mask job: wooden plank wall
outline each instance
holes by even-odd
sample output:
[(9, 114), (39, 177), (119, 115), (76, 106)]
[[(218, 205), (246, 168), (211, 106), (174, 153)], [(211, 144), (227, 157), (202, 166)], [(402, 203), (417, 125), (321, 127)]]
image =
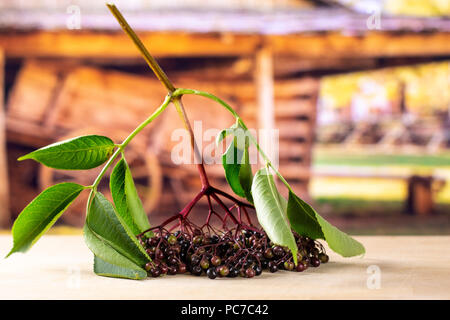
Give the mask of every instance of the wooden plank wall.
[[(53, 141), (88, 127), (92, 132), (112, 136), (118, 142), (161, 103), (166, 92), (159, 82), (151, 77), (144, 77), (120, 72), (81, 66), (72, 68), (65, 74), (58, 76), (62, 85), (56, 87), (52, 81), (33, 81), (42, 64), (38, 61), (26, 63), (20, 73), (8, 103), (8, 135), (16, 142), (36, 147), (42, 139), (42, 131), (38, 128), (44, 129)], [(179, 87), (194, 88), (210, 92), (222, 98), (233, 106), (250, 128), (257, 129), (268, 125), (280, 129), (280, 170), (300, 194), (305, 195), (309, 178), (309, 165), (314, 126), (315, 110), (318, 86), (318, 80), (313, 78), (271, 81), (271, 56), (270, 51), (260, 53), (261, 74), (256, 79), (269, 72), (259, 86), (253, 79), (204, 81), (182, 73), (170, 78)], [(174, 108), (170, 108), (141, 136), (144, 147), (136, 151), (139, 155), (157, 154), (166, 186), (158, 207), (158, 212), (174, 212), (184, 205), (200, 188), (195, 165), (175, 166), (171, 159), (172, 148), (179, 142), (171, 139), (172, 132), (178, 128), (183, 128)], [(185, 96), (184, 101), (190, 120), (202, 120), (202, 129), (216, 128), (221, 129), (233, 124), (233, 118), (217, 104), (202, 97)], [(207, 170), (214, 185), (228, 190), (221, 164), (207, 166)], [(48, 102), (35, 104), (33, 108), (41, 108), (46, 110), (34, 110), (30, 114), (30, 105), (24, 97), (36, 93), (52, 99), (39, 99)], [(50, 74), (59, 72), (54, 68), (46, 67), (44, 79), (55, 79)], [(146, 176), (145, 168), (135, 168), (140, 175)], [(89, 179), (78, 172), (74, 179)], [(259, 105), (265, 105), (267, 110), (262, 111)], [(175, 202), (172, 193), (177, 195)], [(17, 128), (21, 128), (19, 136)]]
[(4, 87), (4, 71), (5, 69), (3, 52), (0, 47), (0, 227), (7, 227), (10, 222), (9, 199), (9, 187), (7, 165), (6, 145), (5, 122), (4, 95), (3, 97)]

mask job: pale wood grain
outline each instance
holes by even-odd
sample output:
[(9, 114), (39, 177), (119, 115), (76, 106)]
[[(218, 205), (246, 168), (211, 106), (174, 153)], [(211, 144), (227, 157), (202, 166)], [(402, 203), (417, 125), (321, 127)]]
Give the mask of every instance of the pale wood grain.
[[(108, 278), (96, 276), (92, 270), (92, 255), (85, 245), (81, 236), (44, 236), (27, 255), (16, 254), (0, 262), (0, 299), (191, 299), (450, 299), (450, 251), (448, 247), (450, 236), (430, 237), (356, 237), (366, 246), (367, 254), (363, 257), (344, 259), (331, 252), (330, 262), (315, 269), (310, 269), (303, 273), (286, 272), (282, 271), (274, 274), (266, 273), (254, 279), (220, 279), (212, 281), (205, 277), (196, 277), (189, 275), (167, 276), (162, 278), (137, 281)], [(366, 284), (368, 277), (367, 268), (373, 264), (381, 269), (381, 289), (368, 289)], [(0, 237), (0, 253), (3, 257), (9, 249), (12, 241), (10, 236), (4, 235)], [(74, 284), (79, 270), (80, 284), (79, 289), (69, 283)]]

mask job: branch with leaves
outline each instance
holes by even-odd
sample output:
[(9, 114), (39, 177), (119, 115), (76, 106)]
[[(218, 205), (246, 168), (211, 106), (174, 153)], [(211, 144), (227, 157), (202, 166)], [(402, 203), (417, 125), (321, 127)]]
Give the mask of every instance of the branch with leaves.
[[(212, 249), (216, 255), (219, 247), (225, 245), (225, 240), (213, 240), (217, 235), (206, 238), (200, 235), (206, 229), (208, 234), (217, 233), (210, 223), (211, 218), (218, 217), (222, 223), (222, 233), (227, 235), (227, 245), (232, 245), (234, 255), (226, 260), (235, 266), (249, 264), (249, 245), (264, 247), (264, 256), (270, 255), (271, 250), (283, 252), (283, 257), (275, 261), (279, 264), (284, 261), (286, 268), (299, 265), (306, 254), (301, 248), (310, 248), (317, 256), (316, 239), (325, 239), (331, 249), (345, 257), (364, 254), (364, 247), (358, 242), (327, 222), (309, 205), (298, 197), (258, 144), (239, 115), (224, 101), (210, 93), (191, 89), (175, 88), (159, 65), (142, 43), (115, 6), (108, 5), (109, 9), (135, 44), (154, 73), (169, 92), (161, 105), (120, 144), (116, 144), (108, 137), (96, 135), (83, 136), (49, 145), (23, 156), (19, 160), (31, 159), (51, 168), (67, 170), (87, 170), (103, 165), (102, 169), (92, 185), (85, 186), (74, 183), (60, 183), (45, 190), (23, 209), (12, 228), (14, 243), (8, 256), (15, 252), (25, 252), (52, 226), (84, 189), (90, 192), (86, 209), (86, 222), (84, 228), (85, 241), (95, 257), (94, 270), (98, 275), (136, 279), (146, 278), (148, 270), (154, 270), (153, 275), (164, 270), (163, 264), (157, 263), (159, 253), (163, 247), (168, 251), (172, 241), (179, 252), (189, 233), (191, 244), (186, 252), (194, 248), (198, 251), (205, 252)], [(191, 146), (197, 159), (197, 166), (202, 187), (198, 194), (178, 213), (156, 227), (151, 227), (136, 190), (132, 175), (124, 154), (125, 149), (135, 136), (154, 121), (170, 105), (174, 105), (191, 138)], [(183, 95), (198, 95), (216, 102), (234, 117), (235, 123), (232, 127), (222, 130), (216, 140), (218, 144), (228, 137), (233, 139), (222, 157), (226, 180), (236, 196), (231, 195), (212, 186), (209, 181), (182, 101)], [(202, 198), (207, 198), (209, 209), (205, 224), (199, 228), (187, 219), (193, 208)], [(253, 175), (249, 159), (249, 148), (251, 144), (255, 146), (266, 164)], [(97, 189), (106, 172), (115, 163), (110, 179), (110, 187), (113, 203), (107, 200)], [(279, 193), (274, 181), (274, 175), (280, 179), (290, 192), (287, 200)], [(262, 231), (252, 223), (249, 210), (255, 210)], [(262, 252), (256, 253), (254, 267), (261, 267)], [(182, 269), (182, 264), (173, 254), (163, 261), (172, 259), (179, 264), (178, 269)], [(228, 221), (235, 225), (233, 232), (227, 226)], [(229, 208), (223, 200), (231, 201), (233, 205)], [(172, 233), (173, 229), (178, 229), (175, 241)], [(190, 262), (196, 254), (188, 253)], [(213, 262), (214, 256), (209, 258), (208, 265)], [(231, 270), (220, 271), (227, 275)], [(243, 256), (237, 263), (236, 257)], [(195, 274), (196, 270), (192, 267), (191, 272)], [(287, 249), (280, 251), (274, 247)]]

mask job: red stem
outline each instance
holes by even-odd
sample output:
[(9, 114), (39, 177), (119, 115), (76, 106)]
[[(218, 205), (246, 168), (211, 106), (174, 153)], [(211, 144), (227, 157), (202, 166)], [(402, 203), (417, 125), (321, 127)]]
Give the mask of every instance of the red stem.
[(254, 206), (250, 204), (246, 203), (243, 202), (226, 193), (221, 190), (218, 189), (211, 186), (210, 188), (214, 194), (215, 193), (216, 193), (227, 198), (242, 207), (254, 208)]
[(215, 193), (212, 193), (211, 196), (222, 208), (225, 212), (226, 214), (230, 216), (234, 223), (239, 225), (239, 222), (234, 216), (228, 209), (226, 206)]

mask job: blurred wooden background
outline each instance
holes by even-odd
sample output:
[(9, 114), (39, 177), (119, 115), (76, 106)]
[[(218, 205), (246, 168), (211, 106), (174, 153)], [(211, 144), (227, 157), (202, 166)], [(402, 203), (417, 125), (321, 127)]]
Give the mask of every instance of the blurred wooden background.
[[(176, 86), (209, 91), (230, 103), (252, 128), (280, 129), (280, 170), (299, 193), (308, 200), (308, 184), (310, 177), (311, 150), (314, 141), (317, 98), (321, 76), (359, 70), (370, 70), (388, 66), (405, 65), (448, 58), (450, 54), (450, 23), (448, 19), (387, 16), (382, 18), (382, 30), (370, 30), (367, 26), (367, 14), (320, 1), (292, 1), (274, 6), (272, 1), (251, 5), (238, 1), (226, 8), (212, 5), (203, 11), (200, 3), (195, 1), (175, 12), (166, 6), (155, 8), (144, 1), (135, 3), (117, 2), (132, 26), (136, 27), (143, 41), (158, 58)], [(91, 184), (97, 170), (87, 173), (54, 171), (29, 161), (17, 163), (17, 157), (33, 149), (64, 138), (89, 133), (106, 134), (118, 142), (160, 104), (166, 94), (145, 65), (138, 52), (105, 8), (87, 1), (74, 2), (80, 9), (80, 30), (67, 29), (68, 7), (60, 3), (49, 9), (43, 1), (18, 2), (5, 0), (0, 13), (0, 50), (5, 58), (0, 74), (4, 79), (5, 105), (2, 109), (6, 129), (0, 128), (0, 208), (0, 224), (7, 227), (28, 202), (44, 187), (61, 180), (71, 180)], [(173, 110), (169, 110), (132, 144), (127, 154), (147, 211), (159, 216), (178, 211), (199, 188), (195, 169), (191, 166), (175, 166), (169, 157), (174, 143), (170, 138), (172, 131), (181, 126)], [(202, 119), (203, 129), (227, 127), (233, 120), (210, 101), (198, 97), (186, 97), (187, 112), (192, 120)], [(62, 217), (66, 223), (79, 226), (83, 221), (83, 206), (81, 201)], [(226, 187), (222, 169), (217, 165), (206, 168), (216, 186)]]

